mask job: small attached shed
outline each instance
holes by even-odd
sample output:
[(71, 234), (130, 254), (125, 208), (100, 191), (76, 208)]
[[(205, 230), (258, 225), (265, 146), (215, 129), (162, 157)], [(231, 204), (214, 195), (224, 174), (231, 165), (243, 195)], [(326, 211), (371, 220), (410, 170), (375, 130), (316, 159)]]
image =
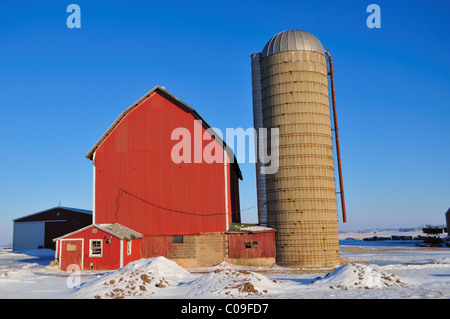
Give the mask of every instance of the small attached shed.
[(228, 260), (234, 264), (240, 265), (263, 266), (273, 266), (276, 262), (275, 229), (261, 226), (248, 226), (235, 231), (228, 232), (228, 241), (229, 245), (228, 250)]
[(141, 234), (116, 223), (114, 224), (93, 224), (76, 231), (54, 239), (56, 243), (56, 251), (55, 256), (58, 260), (60, 269), (65, 271), (76, 264), (80, 270), (111, 270), (120, 268), (132, 261), (137, 260), (141, 258)]
[(57, 206), (25, 216), (13, 220), (13, 250), (19, 250), (40, 249), (44, 248), (49, 249), (55, 249), (53, 238), (60, 236), (92, 224), (92, 210), (87, 210), (67, 207)]

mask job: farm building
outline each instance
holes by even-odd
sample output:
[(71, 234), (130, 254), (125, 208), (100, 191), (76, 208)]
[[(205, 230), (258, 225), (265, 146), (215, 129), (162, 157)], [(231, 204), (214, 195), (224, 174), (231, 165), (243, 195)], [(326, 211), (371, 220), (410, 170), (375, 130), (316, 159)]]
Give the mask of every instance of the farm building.
[(55, 244), (52, 240), (54, 238), (92, 224), (92, 211), (74, 208), (59, 206), (21, 217), (13, 220), (13, 250), (22, 250), (46, 248), (49, 249), (55, 249)]
[[(211, 266), (230, 259), (239, 263), (273, 264), (275, 260), (274, 241), (274, 229), (231, 230), (232, 223), (240, 223), (239, 181), (243, 177), (233, 152), (208, 124), (194, 109), (171, 94), (164, 87), (156, 86), (123, 112), (85, 156), (93, 162), (93, 224), (119, 224), (142, 235), (139, 258), (162, 256), (169, 258), (186, 267)], [(112, 270), (117, 264), (111, 265)]]
[(230, 231), (227, 233), (228, 237), (228, 256), (227, 260), (234, 264), (253, 266), (269, 266), (275, 263), (276, 248), (275, 243), (275, 229), (261, 226), (247, 226), (234, 231)]
[(78, 265), (80, 270), (103, 270), (114, 269), (122, 267), (129, 262), (140, 258), (141, 239), (142, 235), (118, 224), (93, 224), (55, 239), (56, 245), (55, 257), (60, 261), (60, 269), (67, 270), (72, 265)]
[(449, 231), (450, 227), (450, 208), (446, 211), (445, 215), (446, 221), (447, 233), (450, 237), (450, 229)]

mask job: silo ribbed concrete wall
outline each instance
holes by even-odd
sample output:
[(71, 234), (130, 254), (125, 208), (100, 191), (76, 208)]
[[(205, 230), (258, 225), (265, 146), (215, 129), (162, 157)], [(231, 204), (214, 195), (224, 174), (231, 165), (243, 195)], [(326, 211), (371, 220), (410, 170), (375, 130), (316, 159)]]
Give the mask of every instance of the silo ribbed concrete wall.
[[(266, 183), (264, 174), (262, 174), (261, 168), (265, 162), (263, 156), (264, 152), (259, 152), (259, 149), (265, 147), (263, 139), (256, 138), (256, 152), (255, 156), (256, 162), (256, 179), (257, 191), (258, 213), (258, 221), (260, 225), (267, 226), (268, 221), (267, 220), (268, 217), (267, 212)], [(261, 75), (260, 68), (261, 54), (257, 53), (251, 56), (252, 84), (253, 110), (253, 117), (255, 132), (258, 133), (263, 126), (262, 112), (261, 83)]]
[(276, 229), (277, 264), (284, 266), (296, 266), (306, 268), (334, 267), (339, 264), (339, 251), (337, 213), (333, 159), (333, 148), (330, 115), (326, 56), (318, 52), (302, 50), (281, 52), (263, 57), (261, 63), (261, 91), (263, 122), (263, 127), (268, 128), (279, 127), (279, 169), (275, 174), (265, 175), (267, 196), (268, 226)]

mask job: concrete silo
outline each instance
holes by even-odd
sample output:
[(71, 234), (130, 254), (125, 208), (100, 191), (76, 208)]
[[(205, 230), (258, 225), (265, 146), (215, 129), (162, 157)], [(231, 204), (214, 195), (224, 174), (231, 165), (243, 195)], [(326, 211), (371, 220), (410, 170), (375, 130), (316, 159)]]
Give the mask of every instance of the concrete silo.
[[(299, 30), (289, 30), (278, 33), (267, 43), (262, 52), (251, 55), (254, 119), (254, 128), (278, 128), (279, 155), (278, 172), (271, 174), (262, 174), (260, 168), (265, 165), (257, 161), (257, 185), (259, 222), (277, 230), (276, 235), (277, 262), (280, 265), (308, 268), (334, 267), (339, 264), (338, 226), (333, 157), (333, 145), (329, 98), (328, 63), (332, 72), (332, 58), (324, 49), (320, 41), (310, 33)], [(269, 146), (257, 143), (257, 153), (262, 155), (261, 149)], [(333, 101), (334, 108), (334, 83), (331, 82)], [(343, 212), (345, 221), (345, 207), (342, 195)], [(333, 125), (337, 134), (337, 122)], [(340, 156), (338, 152), (339, 166), (340, 174)], [(266, 144), (271, 144), (269, 138)], [(343, 191), (341, 182), (341, 196)], [(336, 140), (338, 148), (338, 135)]]

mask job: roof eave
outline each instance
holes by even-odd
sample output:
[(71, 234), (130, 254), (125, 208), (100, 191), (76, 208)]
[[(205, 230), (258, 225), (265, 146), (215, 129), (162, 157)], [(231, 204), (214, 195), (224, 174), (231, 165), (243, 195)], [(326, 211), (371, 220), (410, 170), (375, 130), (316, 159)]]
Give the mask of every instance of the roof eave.
[(115, 128), (125, 116), (133, 110), (133, 109), (139, 105), (145, 100), (158, 89), (162, 90), (162, 88), (158, 85), (153, 88), (138, 100), (130, 106), (124, 111), (118, 117), (107, 130), (97, 142), (90, 150), (86, 155), (86, 158), (92, 160), (94, 154), (96, 150), (108, 136)]
[(115, 237), (121, 240), (130, 239), (139, 239), (143, 237), (142, 234), (139, 233), (119, 224), (121, 227), (125, 228), (131, 232), (135, 233), (136, 235), (132, 234), (132, 236), (130, 236), (130, 238), (118, 235), (118, 234), (112, 232), (101, 224), (91, 224), (82, 228), (66, 234), (62, 236), (53, 239), (52, 241), (55, 242), (58, 240), (63, 239), (67, 237), (83, 231), (92, 227), (95, 227), (110, 235)]
[(20, 217), (16, 218), (12, 220), (14, 222), (18, 220), (23, 219), (28, 217), (46, 212), (58, 208), (72, 211), (85, 214), (92, 215), (92, 211), (88, 210), (72, 208), (70, 207), (61, 206), (57, 206), (55, 207), (54, 207), (37, 212), (33, 213)]

